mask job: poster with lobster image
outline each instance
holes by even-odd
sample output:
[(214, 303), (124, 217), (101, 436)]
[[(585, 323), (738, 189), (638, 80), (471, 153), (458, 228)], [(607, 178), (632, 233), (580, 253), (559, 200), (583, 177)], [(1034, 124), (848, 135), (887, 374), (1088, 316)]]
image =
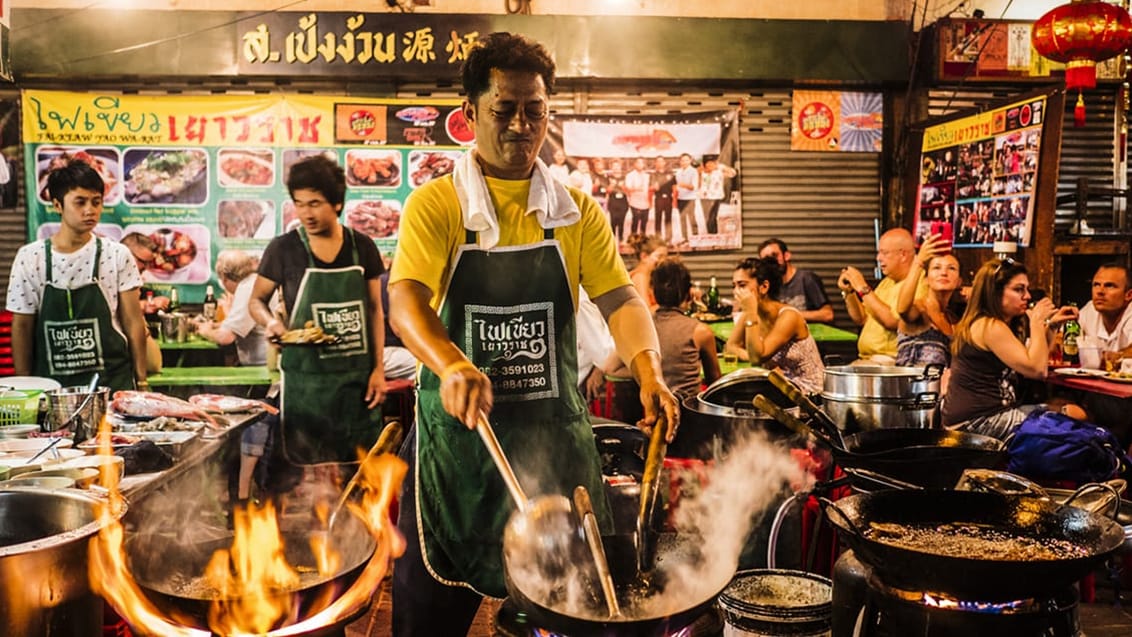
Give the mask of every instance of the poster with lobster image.
[(299, 226), (285, 182), (291, 166), (305, 157), (322, 154), (343, 166), (348, 188), (341, 216), (342, 223), (373, 239), (385, 256), (395, 252), (402, 207), (409, 194), (427, 181), (451, 173), (457, 159), (475, 139), (456, 100), (412, 100), (300, 95), (146, 96), (28, 90), (21, 94), (23, 145), (28, 211), (27, 240), (45, 239), (57, 232), (60, 223), (45, 185), (52, 169), (74, 160), (86, 162), (104, 179), (104, 211), (95, 232), (114, 241), (141, 234), (156, 246), (153, 258), (144, 263), (143, 278), (152, 287), (177, 286), (183, 302), (202, 302), (206, 284), (216, 284), (214, 266), (217, 253), (233, 249), (259, 255), (271, 239)]

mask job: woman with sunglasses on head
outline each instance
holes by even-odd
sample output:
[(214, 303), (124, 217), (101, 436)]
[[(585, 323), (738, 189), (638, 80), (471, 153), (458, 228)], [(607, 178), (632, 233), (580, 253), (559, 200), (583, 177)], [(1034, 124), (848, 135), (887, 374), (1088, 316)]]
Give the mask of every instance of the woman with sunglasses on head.
[(800, 311), (777, 300), (782, 286), (782, 270), (775, 256), (761, 259), (748, 258), (738, 264), (733, 274), (733, 283), (736, 302), (741, 311), (737, 324), (724, 348), (725, 353), (735, 353), (740, 359), (769, 368), (778, 368), (788, 378), (808, 393), (818, 393), (823, 389), (824, 369), (818, 348)]
[[(1049, 347), (1055, 330), (1069, 319), (1076, 318), (1077, 310), (1071, 307), (1055, 308), (1050, 298), (1043, 298), (1030, 306), (1031, 297), (1027, 272), (1024, 265), (1009, 259), (987, 261), (976, 274), (970, 299), (965, 313), (956, 326), (952, 339), (952, 364), (949, 388), (942, 405), (942, 421), (945, 427), (991, 436), (1004, 440), (1008, 439), (1035, 406), (1020, 406), (1017, 397), (1018, 375), (1036, 379), (1045, 378), (1048, 369)], [(1062, 412), (1074, 417), (1084, 417), (1084, 412), (1074, 405), (1064, 405)]]

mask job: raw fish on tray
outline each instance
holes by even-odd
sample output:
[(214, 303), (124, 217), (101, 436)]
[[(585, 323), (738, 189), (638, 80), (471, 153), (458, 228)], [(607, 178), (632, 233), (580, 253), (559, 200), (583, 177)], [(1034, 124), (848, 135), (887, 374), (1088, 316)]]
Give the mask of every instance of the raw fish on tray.
[(156, 392), (147, 392), (122, 390), (116, 392), (110, 405), (112, 410), (123, 415), (136, 417), (153, 418), (161, 416), (202, 420), (217, 428), (225, 428), (222, 424), (200, 407), (187, 401)]
[(248, 399), (232, 396), (206, 393), (194, 395), (189, 398), (189, 402), (209, 412), (220, 413), (237, 413), (264, 410), (271, 414), (278, 414), (278, 409), (271, 405), (258, 400)]

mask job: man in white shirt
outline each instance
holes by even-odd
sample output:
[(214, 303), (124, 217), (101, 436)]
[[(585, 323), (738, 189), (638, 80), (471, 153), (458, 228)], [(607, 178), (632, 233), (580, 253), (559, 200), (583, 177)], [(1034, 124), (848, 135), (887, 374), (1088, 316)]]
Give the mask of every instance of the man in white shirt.
[(1097, 270), (1092, 280), (1092, 299), (1080, 311), (1079, 322), (1083, 332), (1101, 347), (1102, 351), (1111, 358), (1115, 355), (1122, 357), (1132, 357), (1132, 284), (1130, 280), (1128, 268), (1118, 263), (1106, 263)]
[(138, 294), (142, 281), (134, 258), (127, 246), (93, 235), (103, 210), (104, 182), (95, 169), (78, 160), (50, 172), (46, 183), (53, 207), (61, 222), (57, 233), (49, 239), (28, 244), (19, 249), (11, 270), (6, 306), (13, 313), (12, 352), (15, 374), (51, 377), (65, 386), (87, 385), (97, 372), (100, 384), (116, 391), (146, 388), (145, 325)]
[(634, 168), (625, 177), (625, 187), (632, 216), (631, 227), (631, 234), (647, 234), (647, 228), (650, 205), (650, 176), (646, 169), (645, 158), (639, 157), (634, 160)]
[(580, 390), (588, 402), (598, 398), (605, 382), (605, 372), (615, 366), (619, 359), (612, 359), (617, 353), (608, 327), (597, 306), (584, 291), (580, 290), (578, 307), (576, 315), (578, 377), (580, 384)]

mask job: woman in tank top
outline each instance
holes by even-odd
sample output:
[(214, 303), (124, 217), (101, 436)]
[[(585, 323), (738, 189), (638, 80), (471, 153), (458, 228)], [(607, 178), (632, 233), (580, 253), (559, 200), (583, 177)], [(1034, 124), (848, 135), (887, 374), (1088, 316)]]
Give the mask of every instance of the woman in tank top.
[(775, 257), (761, 259), (746, 259), (738, 264), (733, 274), (734, 295), (741, 312), (735, 329), (725, 346), (725, 352), (734, 353), (740, 358), (767, 368), (777, 368), (788, 378), (808, 393), (819, 393), (822, 389), (824, 378), (824, 368), (819, 351), (804, 319), (797, 309), (776, 300), (782, 285), (782, 271)]

